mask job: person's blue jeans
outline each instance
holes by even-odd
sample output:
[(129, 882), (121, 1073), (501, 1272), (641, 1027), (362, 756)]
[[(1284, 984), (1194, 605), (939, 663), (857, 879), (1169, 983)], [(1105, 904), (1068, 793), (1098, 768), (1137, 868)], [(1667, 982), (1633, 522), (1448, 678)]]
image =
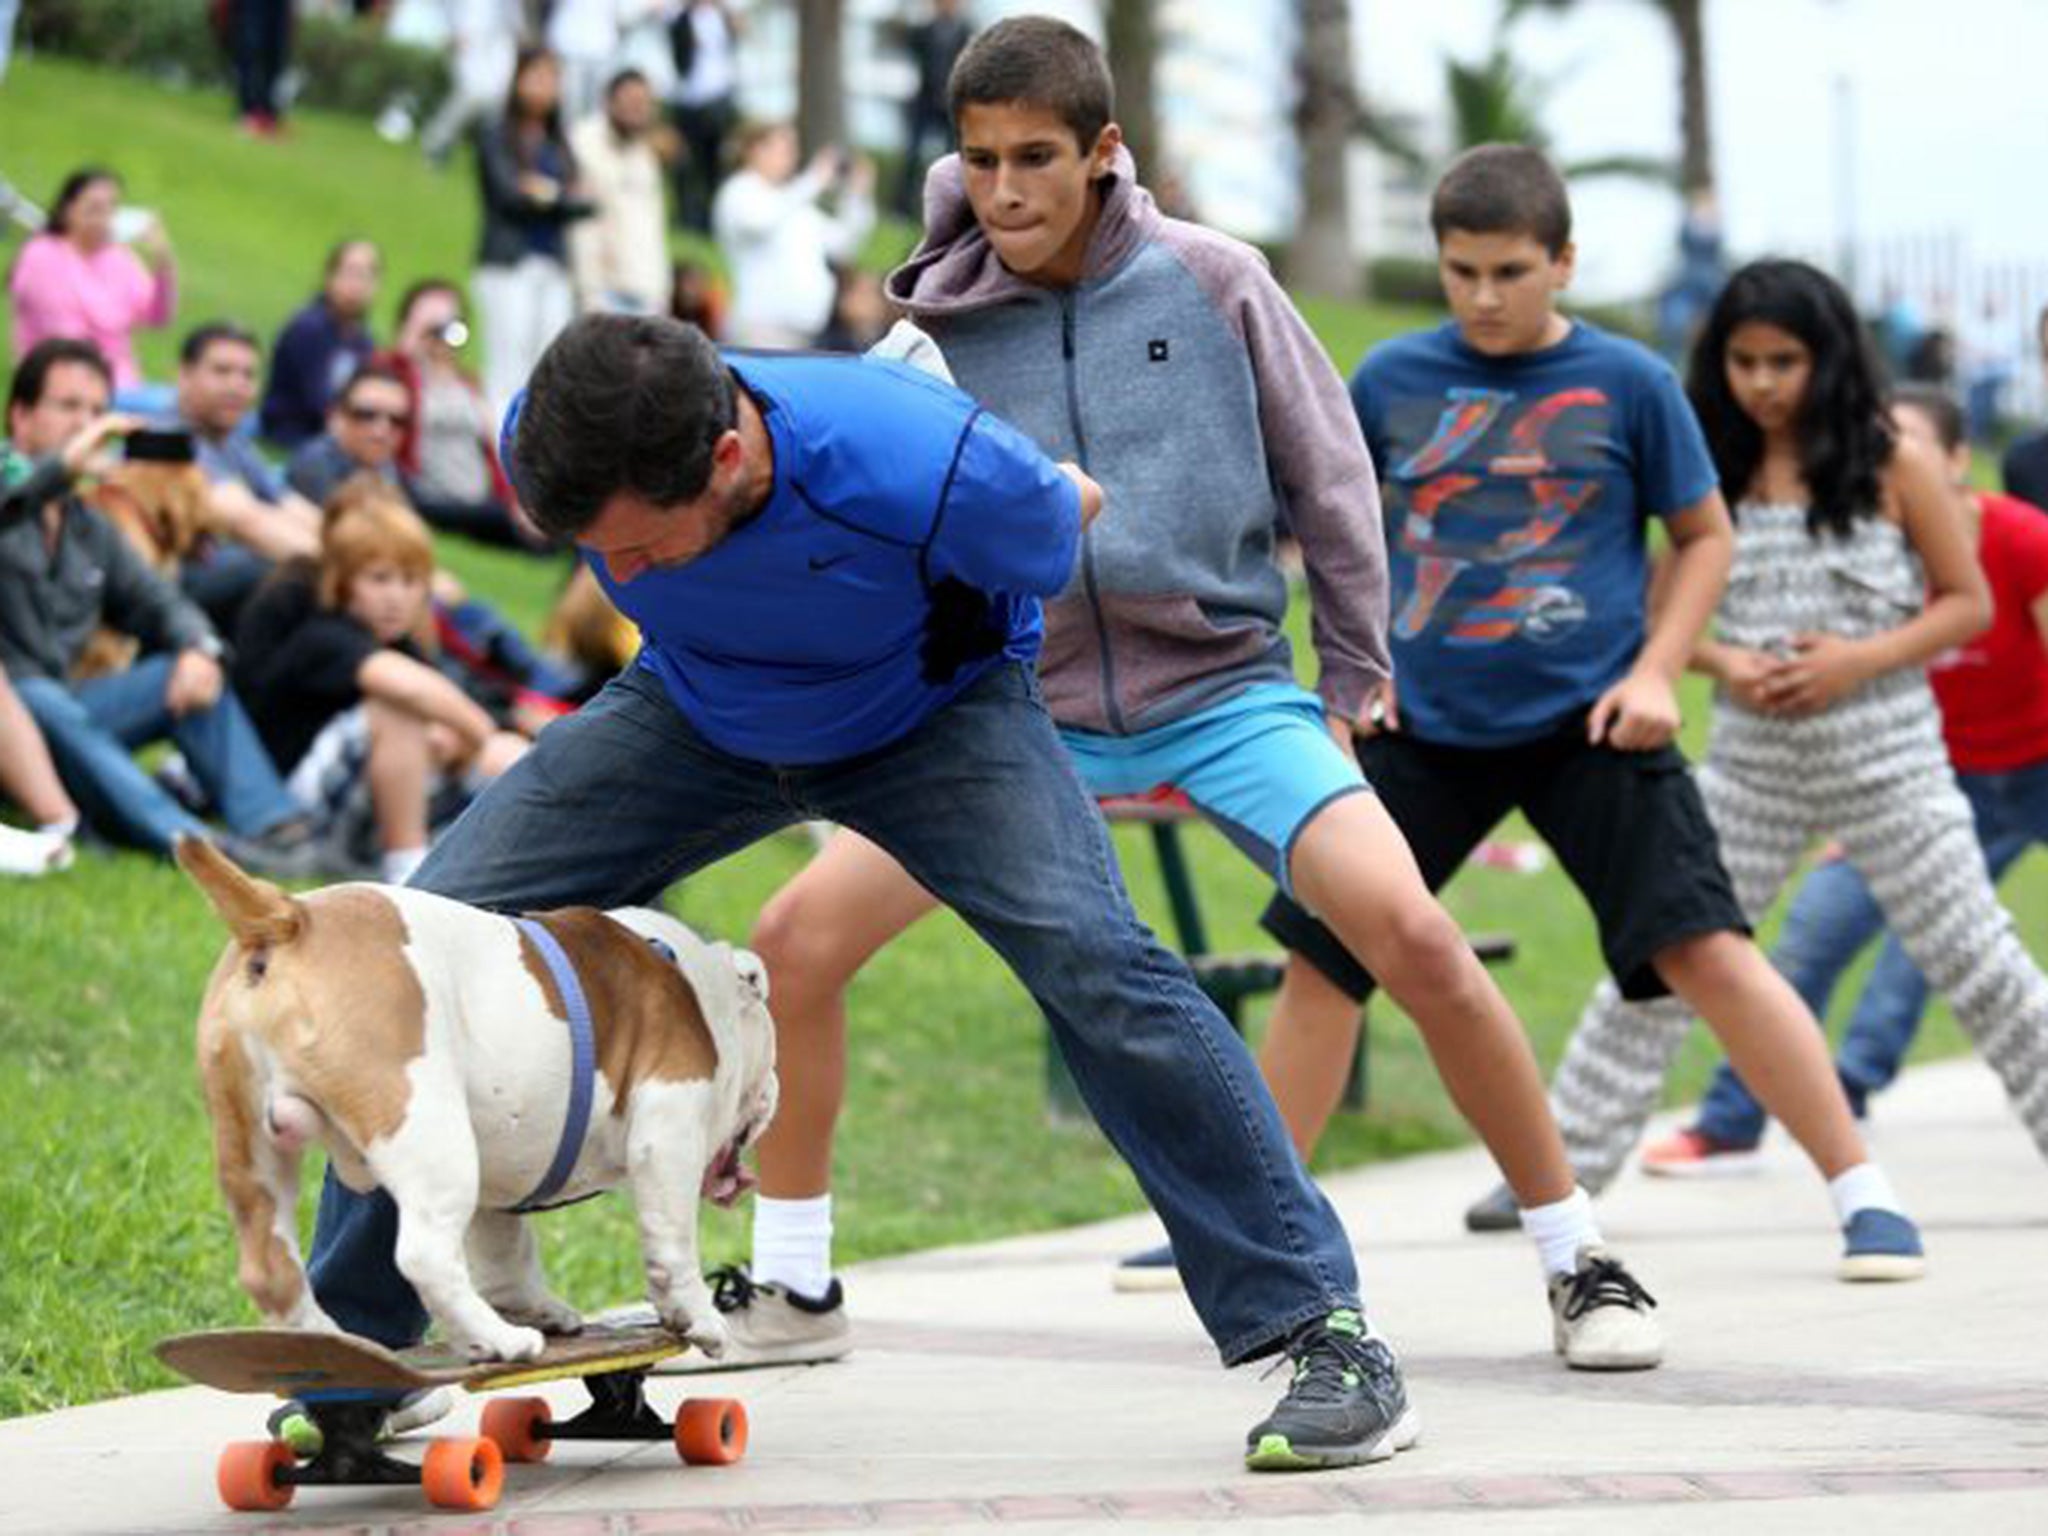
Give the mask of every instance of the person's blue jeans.
[[(1865, 945), (1885, 930), (1884, 915), (1861, 877), (1847, 860), (1832, 859), (1814, 868), (1797, 891), (1771, 958), (1819, 1020), (1825, 1021), (1835, 985)], [(1853, 1105), (1891, 1084), (1916, 1036), (1927, 1003), (1929, 987), (1896, 938), (1887, 937), (1859, 998), (1837, 1055), (1837, 1071)], [(2048, 761), (2004, 773), (1958, 774), (1957, 783), (1969, 800), (1991, 878), (1996, 882), (2031, 844), (2048, 842)], [(1725, 1061), (1718, 1069), (1701, 1106), (1696, 1128), (1725, 1145), (1752, 1146), (1761, 1139), (1768, 1116)]]
[[(444, 836), (410, 884), (491, 909), (651, 903), (671, 883), (795, 821), (828, 819), (867, 835), (963, 918), (1006, 961), (1044, 1012), (1096, 1121), (1129, 1164), (1169, 1232), (1192, 1302), (1227, 1364), (1269, 1353), (1304, 1322), (1358, 1302), (1353, 1256), (1339, 1219), (1299, 1162), (1247, 1050), (1186, 969), (1138, 920), (1122, 885), (1108, 833), (1061, 746), (1028, 667), (999, 664), (905, 738), (857, 758), (811, 766), (778, 766), (729, 756), (693, 730), (649, 672), (630, 668), (579, 712), (555, 722)], [(393, 1262), (398, 1217), (387, 1195), (349, 1192), (328, 1174), (309, 1267), (317, 1300), (342, 1327), (394, 1345), (415, 1341), (427, 1322), (418, 1298)]]
[(15, 688), (46, 738), (59, 774), (90, 825), (105, 834), (166, 855), (179, 832), (204, 833), (204, 827), (134, 762), (132, 752), (144, 745), (167, 738), (174, 741), (231, 831), (256, 836), (302, 813), (280, 779), (238, 698), (228, 688), (211, 708), (173, 716), (163, 699), (174, 657), (157, 653), (122, 671), (69, 686), (45, 677), (15, 678)]

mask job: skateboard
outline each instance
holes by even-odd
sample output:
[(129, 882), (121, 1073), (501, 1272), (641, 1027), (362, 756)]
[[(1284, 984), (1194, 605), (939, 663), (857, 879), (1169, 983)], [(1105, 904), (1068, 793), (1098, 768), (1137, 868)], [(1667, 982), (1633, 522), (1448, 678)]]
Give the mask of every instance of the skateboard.
[[(443, 1508), (486, 1510), (497, 1504), (507, 1462), (540, 1462), (559, 1440), (672, 1441), (685, 1463), (710, 1465), (737, 1462), (746, 1451), (747, 1421), (743, 1405), (730, 1399), (686, 1399), (670, 1421), (645, 1400), (645, 1378), (654, 1365), (691, 1347), (665, 1329), (588, 1327), (577, 1335), (551, 1338), (538, 1359), (473, 1363), (457, 1353), (431, 1345), (395, 1351), (356, 1335), (292, 1329), (229, 1329), (174, 1335), (156, 1344), (157, 1358), (189, 1380), (230, 1392), (276, 1395), (302, 1405), (277, 1427), (274, 1439), (230, 1443), (217, 1461), (217, 1491), (232, 1510), (279, 1510), (289, 1505), (300, 1486), (420, 1485), (428, 1501)], [(545, 1398), (497, 1397), (485, 1404), (477, 1437), (430, 1439), (422, 1463), (403, 1460), (383, 1450), (381, 1430), (393, 1394), (448, 1385), (480, 1392), (565, 1379), (581, 1379), (592, 1401), (577, 1416), (556, 1423)]]

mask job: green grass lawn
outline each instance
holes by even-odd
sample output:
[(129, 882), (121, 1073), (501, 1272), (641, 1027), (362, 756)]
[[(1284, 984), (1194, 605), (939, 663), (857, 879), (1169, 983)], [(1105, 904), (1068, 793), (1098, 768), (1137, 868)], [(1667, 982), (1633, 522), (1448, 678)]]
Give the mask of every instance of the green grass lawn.
[[(193, 1014), (223, 934), (197, 894), (175, 870), (133, 855), (90, 853), (65, 877), (0, 886), (0, 1416), (13, 1415), (167, 1383), (146, 1349), (159, 1334), (253, 1317), (235, 1282), (231, 1233), (211, 1183), (210, 1142), (191, 1059)], [(289, 142), (251, 144), (233, 134), (224, 104), (53, 61), (18, 61), (0, 92), (0, 173), (43, 199), (71, 166), (101, 159), (126, 171), (132, 201), (164, 210), (183, 263), (184, 321), (229, 313), (268, 333), (313, 289), (323, 250), (343, 233), (367, 233), (386, 247), (389, 295), (418, 275), (465, 272), (474, 224), (468, 176), (436, 174), (351, 121), (297, 113)], [(1134, 1182), (1092, 1133), (1048, 1130), (1044, 1117), (1042, 1026), (1021, 990), (954, 919), (940, 915), (882, 955), (859, 980), (838, 1192), (840, 1255), (849, 1260), (1099, 1218), (1141, 1205)], [(1590, 927), (1559, 875), (1470, 870), (1446, 897), (1467, 928), (1513, 932), (1522, 955), (1500, 975), (1549, 1065), (1600, 968)], [(1325, 1170), (1463, 1139), (1411, 1028), (1389, 1007), (1373, 1017), (1373, 1102), (1365, 1114), (1340, 1116), (1317, 1161)], [(591, 1306), (631, 1296), (639, 1283), (636, 1242), (625, 1203), (608, 1198), (541, 1222), (552, 1272), (570, 1298)], [(804, 864), (809, 844), (784, 836), (730, 861), (671, 894), (677, 912), (711, 933), (739, 940), (767, 895)], [(1254, 948), (1267, 885), (1213, 833), (1197, 829), (1188, 841), (1218, 949)], [(545, 607), (558, 571), (516, 555), (451, 546), (443, 552), (463, 578), (531, 627)], [(1417, 313), (1321, 304), (1304, 306), (1340, 364), (1348, 367), (1371, 339), (1419, 324)], [(2006, 886), (2023, 932), (2038, 951), (2048, 930), (2048, 865), (2032, 860)], [(1118, 830), (1139, 907), (1163, 928), (1167, 911), (1143, 832)], [(707, 1213), (706, 1250), (716, 1260), (744, 1253), (744, 1216)], [(1672, 1092), (1695, 1092), (1712, 1057), (1695, 1039)], [(145, 368), (165, 377), (172, 344), (159, 336), (143, 346)], [(1957, 1050), (1954, 1027), (1938, 1016), (1920, 1050)], [(1694, 748), (1705, 709), (1697, 688), (1689, 694)]]

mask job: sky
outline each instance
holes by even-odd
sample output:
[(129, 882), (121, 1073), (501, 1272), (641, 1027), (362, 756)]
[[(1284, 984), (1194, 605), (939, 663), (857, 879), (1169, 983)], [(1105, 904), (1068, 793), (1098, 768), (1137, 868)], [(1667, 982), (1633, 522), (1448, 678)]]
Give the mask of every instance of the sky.
[[(1705, 0), (1712, 126), (1727, 243), (1737, 258), (1774, 250), (1834, 262), (1845, 225), (1863, 238), (1942, 237), (1958, 240), (1976, 262), (2023, 262), (2048, 275), (2048, 0)], [(1561, 160), (1627, 151), (1677, 154), (1676, 50), (1661, 10), (1643, 0), (1582, 0), (1569, 14), (1532, 14), (1517, 23), (1511, 37), (1526, 68), (1554, 83), (1547, 114)], [(1367, 88), (1386, 103), (1427, 108), (1442, 100), (1442, 57), (1483, 55), (1493, 34), (1498, 0), (1353, 0), (1358, 58)], [(1642, 292), (1670, 260), (1678, 207), (1673, 197), (1623, 183), (1589, 181), (1576, 188), (1582, 288), (1593, 296)]]

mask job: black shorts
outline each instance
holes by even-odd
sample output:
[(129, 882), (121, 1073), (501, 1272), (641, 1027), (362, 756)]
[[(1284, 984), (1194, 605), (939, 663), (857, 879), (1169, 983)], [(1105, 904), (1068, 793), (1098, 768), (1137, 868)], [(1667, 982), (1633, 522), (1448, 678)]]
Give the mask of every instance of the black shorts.
[[(1467, 748), (1428, 743), (1396, 733), (1359, 740), (1360, 766), (1409, 844), (1431, 891), (1440, 890), (1509, 811), (1520, 810), (1547, 843), (1592, 909), (1599, 927), (1603, 956), (1624, 997), (1640, 1001), (1669, 993), (1650, 961), (1679, 940), (1719, 931), (1749, 932), (1687, 762), (1676, 747), (1633, 753), (1586, 743), (1583, 715), (1549, 737), (1505, 748)], [(1361, 1003), (1375, 986), (1372, 977), (1324, 925), (1284, 894), (1278, 894), (1261, 917), (1264, 928)]]

